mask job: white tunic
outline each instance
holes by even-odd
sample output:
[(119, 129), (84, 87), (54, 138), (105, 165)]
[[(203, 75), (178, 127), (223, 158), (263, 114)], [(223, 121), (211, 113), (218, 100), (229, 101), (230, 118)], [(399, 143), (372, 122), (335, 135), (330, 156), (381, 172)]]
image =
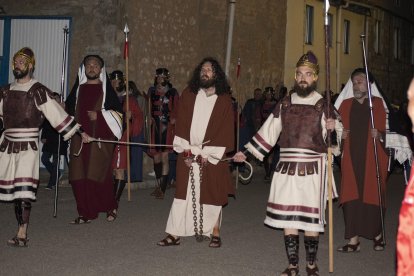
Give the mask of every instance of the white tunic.
[[(204, 158), (207, 158), (210, 164), (217, 164), (224, 153), (225, 147), (215, 147), (202, 145), (211, 114), (218, 96), (214, 94), (208, 97), (202, 88), (197, 95), (195, 103), (190, 132), (190, 142), (176, 135), (173, 142), (175, 152), (182, 152), (189, 149), (195, 156), (200, 155)], [(176, 236), (192, 236), (195, 234), (194, 229), (191, 182), (190, 176), (187, 188), (186, 200), (174, 198), (167, 223), (166, 232)], [(221, 206), (203, 204), (203, 235), (207, 236), (211, 235), (222, 210)], [(200, 206), (199, 202), (200, 194), (200, 180), (199, 167), (196, 162), (192, 164), (194, 177), (197, 218), (197, 225), (199, 231), (200, 229)]]
[[(39, 128), (9, 128), (5, 125), (6, 129), (0, 138), (0, 145), (6, 139), (11, 142), (28, 142), (34, 144), (37, 149), (34, 150), (29, 144), (26, 150), (20, 150), (17, 152), (8, 153), (8, 149), (0, 153), (0, 201), (12, 201), (16, 199), (25, 199), (36, 200), (36, 194), (39, 182), (39, 146), (38, 144)], [(39, 106), (36, 102), (36, 106), (49, 121), (53, 127), (58, 128), (60, 131), (68, 129), (74, 119), (68, 115), (58, 103), (46, 94), (47, 101)], [(10, 91), (14, 90), (19, 91), (27, 92), (37, 81), (32, 78), (29, 82), (22, 84), (16, 82), (10, 85)], [(70, 138), (80, 126), (78, 124), (74, 124), (71, 130), (64, 135), (65, 139)], [(0, 119), (3, 119), (3, 106), (4, 102), (0, 100)], [(16, 110), (16, 116), (19, 116), (19, 112), (25, 111), (23, 105), (21, 110)]]
[[(298, 148), (281, 148), (279, 163), (286, 162), (316, 164), (312, 171), (303, 175), (299, 176), (298, 168), (294, 167), (294, 175), (281, 171), (274, 173), (269, 196), (264, 224), (275, 228), (292, 229), (300, 229), (305, 231), (324, 232), (325, 212), (327, 194), (326, 159), (326, 154), (315, 152), (311, 150)], [(272, 113), (252, 140), (261, 149), (259, 150), (249, 142), (245, 147), (261, 161), (264, 158), (263, 151), (269, 152), (271, 147), (275, 145), (278, 140), (280, 134), (283, 130), (281, 116), (275, 117)], [(305, 98), (300, 97), (295, 93), (291, 95), (291, 104), (310, 105), (314, 105), (321, 99), (321, 95), (316, 92), (314, 92)], [(321, 119), (322, 132), (321, 134), (324, 138), (327, 132), (324, 113)], [(336, 120), (336, 129), (339, 136), (341, 132), (341, 124)], [(334, 196), (336, 196), (335, 184), (333, 184)]]

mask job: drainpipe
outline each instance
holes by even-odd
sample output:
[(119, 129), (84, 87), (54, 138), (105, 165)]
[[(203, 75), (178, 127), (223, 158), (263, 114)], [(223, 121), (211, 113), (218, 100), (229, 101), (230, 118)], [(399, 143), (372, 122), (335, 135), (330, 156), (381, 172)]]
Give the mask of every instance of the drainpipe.
[(232, 44), (233, 30), (234, 22), (235, 8), (236, 0), (230, 0), (229, 3), (229, 22), (228, 29), (227, 44), (225, 60), (225, 73), (227, 77), (229, 72), (231, 54)]
[(338, 93), (342, 92), (340, 91), (341, 85), (340, 79), (341, 73), (341, 53), (343, 45), (342, 26), (342, 10), (343, 8), (347, 8), (349, 5), (349, 1), (345, 1), (345, 5), (339, 5), (337, 9), (337, 14), (336, 19), (337, 17), (336, 32), (336, 92)]

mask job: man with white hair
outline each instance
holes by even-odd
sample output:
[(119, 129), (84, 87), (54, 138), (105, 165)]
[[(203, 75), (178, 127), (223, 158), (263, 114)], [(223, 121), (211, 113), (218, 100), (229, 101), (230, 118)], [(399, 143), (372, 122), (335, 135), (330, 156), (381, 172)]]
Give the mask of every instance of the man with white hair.
[[(343, 154), (341, 164), (342, 178), (341, 182), (340, 201), (344, 212), (345, 228), (345, 238), (350, 240), (347, 244), (338, 248), (339, 252), (347, 253), (360, 251), (359, 236), (374, 240), (373, 249), (379, 252), (385, 248), (381, 231), (381, 207), (385, 212), (385, 206), (380, 206), (379, 201), (376, 165), (378, 166), (383, 202), (384, 205), (387, 175), (387, 154), (385, 150), (387, 119), (386, 107), (376, 86), (374, 87), (373, 77), (370, 73), (368, 77), (371, 84), (372, 98), (372, 114), (370, 109), (367, 78), (365, 69), (359, 68), (351, 72), (351, 86), (348, 82), (335, 104), (340, 114), (344, 128), (342, 136), (343, 144)], [(376, 162), (374, 152), (374, 141), (377, 149), (378, 165)], [(371, 119), (373, 119), (376, 128), (372, 128)]]

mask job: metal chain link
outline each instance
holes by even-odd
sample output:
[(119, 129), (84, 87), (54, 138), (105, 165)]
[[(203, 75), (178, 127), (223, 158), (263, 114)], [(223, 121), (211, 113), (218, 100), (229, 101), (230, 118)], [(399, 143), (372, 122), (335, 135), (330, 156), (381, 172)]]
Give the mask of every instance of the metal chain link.
[[(193, 167), (194, 166), (190, 166), (190, 176), (192, 200), (193, 214), (194, 226), (194, 230), (196, 239), (198, 242), (202, 242), (204, 240), (203, 235), (203, 206), (204, 205), (200, 204), (200, 213), (199, 228), (200, 230), (198, 231), (197, 213), (196, 206), (196, 202), (195, 183)], [(202, 171), (203, 166), (200, 161), (196, 160), (196, 164), (198, 164), (200, 173), (199, 172), (200, 182), (200, 187), (201, 189), (202, 177), (203, 174)]]

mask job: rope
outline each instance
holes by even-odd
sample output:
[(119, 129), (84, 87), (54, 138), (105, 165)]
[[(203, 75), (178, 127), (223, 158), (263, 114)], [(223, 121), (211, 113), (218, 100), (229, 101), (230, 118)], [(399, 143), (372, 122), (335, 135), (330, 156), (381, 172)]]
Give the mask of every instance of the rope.
[[(172, 145), (162, 144), (141, 143), (137, 142), (125, 142), (121, 141), (107, 140), (99, 138), (89, 137), (89, 142), (97, 142), (100, 149), (100, 143), (108, 143), (126, 145), (135, 145), (151, 147), (173, 147)], [(248, 177), (239, 176), (242, 180), (246, 181), (250, 179), (252, 177), (253, 171), (253, 167), (248, 161), (244, 160), (243, 162), (250, 167), (250, 173)], [(212, 158), (217, 160), (221, 162), (229, 161), (230, 163), (232, 160), (232, 158), (225, 158), (221, 159), (213, 157)], [(78, 157), (80, 154), (83, 148), (83, 141), (81, 141), (81, 145), (80, 148), (78, 152), (73, 154), (74, 156)], [(211, 141), (207, 141), (201, 144), (202, 145), (209, 143)]]

